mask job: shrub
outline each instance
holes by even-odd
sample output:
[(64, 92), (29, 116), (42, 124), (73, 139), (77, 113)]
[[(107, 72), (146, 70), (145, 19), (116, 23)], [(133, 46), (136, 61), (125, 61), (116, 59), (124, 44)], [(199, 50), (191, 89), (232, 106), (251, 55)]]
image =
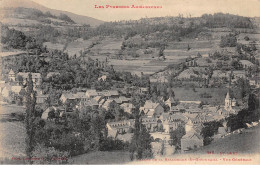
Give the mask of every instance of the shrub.
[(33, 164), (68, 164), (72, 162), (69, 157), (69, 153), (65, 151), (60, 151), (56, 149), (53, 147), (46, 147), (38, 143), (34, 150), (32, 154), (32, 159)]

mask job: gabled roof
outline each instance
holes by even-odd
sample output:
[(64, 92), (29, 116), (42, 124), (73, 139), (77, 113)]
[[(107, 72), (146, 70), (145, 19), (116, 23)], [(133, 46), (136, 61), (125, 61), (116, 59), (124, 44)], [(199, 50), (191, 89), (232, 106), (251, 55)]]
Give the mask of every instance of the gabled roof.
[(13, 70), (12, 69), (9, 71), (9, 75), (14, 75), (15, 74)]
[(134, 108), (134, 105), (131, 103), (124, 103), (120, 105), (121, 107), (125, 108), (129, 108), (130, 109)]
[(243, 65), (247, 65), (249, 67), (253, 66), (254, 64), (251, 62), (247, 60), (240, 60), (239, 62)]
[(83, 105), (86, 106), (98, 106), (98, 104), (94, 99), (90, 99), (88, 100), (80, 103)]
[(150, 111), (150, 109), (146, 115), (151, 116), (155, 115), (154, 114), (154, 111)]
[(102, 96), (97, 96), (92, 99), (97, 100), (95, 101), (100, 102), (102, 98)]
[(151, 100), (147, 100), (144, 105), (144, 108), (147, 109), (154, 109), (161, 104), (157, 103), (153, 103)]
[(11, 90), (12, 86), (8, 85), (10, 84), (5, 84), (5, 88), (4, 86), (3, 91), (4, 89), (12, 91)]
[(122, 102), (126, 101), (124, 102), (129, 101), (125, 96), (120, 96), (119, 98)]
[(203, 137), (200, 135), (195, 131), (191, 131), (187, 133), (181, 138), (184, 139), (192, 139), (196, 138), (202, 140), (203, 140)]
[(63, 93), (61, 97), (63, 96), (65, 99), (76, 99), (76, 98), (73, 93)]
[(165, 102), (170, 102), (171, 103), (175, 102), (174, 98), (171, 96), (170, 96), (168, 100)]
[(119, 95), (118, 91), (116, 90), (110, 90), (109, 93), (112, 97), (112, 95), (116, 96)]
[(109, 100), (106, 100), (104, 104), (103, 103), (102, 107), (108, 108), (110, 103), (115, 100), (107, 99)]
[(22, 90), (22, 86), (12, 86), (11, 89), (12, 92), (18, 93)]
[(74, 97), (78, 99), (82, 99), (85, 98), (83, 99), (87, 98), (89, 97), (87, 97), (85, 92), (76, 92), (78, 93), (74, 94)]
[(219, 127), (218, 130), (218, 134), (225, 135), (227, 133), (224, 127)]
[(96, 90), (91, 89), (86, 91), (86, 95), (91, 96), (98, 96), (98, 92), (97, 94)]
[(163, 113), (160, 117), (160, 119), (164, 120), (169, 118), (170, 114), (169, 116), (169, 113)]
[(170, 119), (175, 120), (180, 120), (186, 122), (188, 121), (188, 118), (184, 115), (180, 113), (177, 113), (172, 115), (171, 114)]

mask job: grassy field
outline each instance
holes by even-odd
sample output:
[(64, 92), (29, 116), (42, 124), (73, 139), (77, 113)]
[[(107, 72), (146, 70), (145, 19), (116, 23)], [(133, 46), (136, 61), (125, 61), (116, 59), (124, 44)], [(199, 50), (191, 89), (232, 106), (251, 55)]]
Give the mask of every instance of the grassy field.
[[(227, 88), (195, 88), (195, 91), (192, 90), (192, 88), (173, 88), (173, 90), (175, 94), (175, 98), (180, 100), (195, 101), (204, 101), (209, 103), (210, 104), (215, 105), (213, 104), (223, 105), (226, 94), (228, 90)], [(207, 93), (211, 95), (213, 97), (211, 98), (203, 98), (199, 95), (203, 93)]]
[(25, 108), (23, 106), (11, 105), (0, 105), (0, 115), (5, 114), (9, 114), (19, 112), (25, 112)]
[(24, 156), (25, 154), (25, 130), (24, 126), (22, 122), (14, 121), (0, 121), (0, 130), (1, 134), (0, 143), (0, 157), (7, 157), (20, 156)]
[(25, 137), (25, 130), (24, 125), (21, 121), (16, 121), (16, 119), (9, 114), (19, 112), (24, 112), (25, 110), (24, 108), (20, 106), (10, 105), (1, 105), (0, 108), (0, 130), (1, 134), (0, 143), (0, 157), (5, 157), (20, 156), (24, 155), (25, 143), (24, 139)]
[(130, 158), (129, 152), (121, 151), (113, 151), (109, 152), (105, 151), (98, 151), (96, 152), (92, 152), (85, 154), (73, 157), (72, 160), (73, 160), (73, 164), (87, 164), (91, 165), (110, 164), (123, 164), (127, 163), (131, 161)]
[(260, 152), (260, 146), (259, 142), (260, 138), (260, 126), (258, 126), (253, 128), (247, 129), (242, 132), (242, 134), (234, 134), (219, 140), (201, 148), (197, 150), (191, 151), (191, 153), (204, 154), (206, 154), (208, 150), (209, 151), (214, 151), (214, 153), (227, 152), (235, 152), (249, 154), (259, 154)]

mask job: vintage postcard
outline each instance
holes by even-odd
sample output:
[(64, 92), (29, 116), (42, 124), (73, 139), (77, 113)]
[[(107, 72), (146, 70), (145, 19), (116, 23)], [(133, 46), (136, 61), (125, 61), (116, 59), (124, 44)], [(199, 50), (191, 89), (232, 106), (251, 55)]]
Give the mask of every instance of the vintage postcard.
[(5, 165), (113, 165), (214, 165), (260, 165), (260, 115), (259, 100), (260, 82), (259, 78), (260, 64), (260, 0), (84, 0), (0, 0), (0, 34), (1, 38), (0, 59), (0, 164)]

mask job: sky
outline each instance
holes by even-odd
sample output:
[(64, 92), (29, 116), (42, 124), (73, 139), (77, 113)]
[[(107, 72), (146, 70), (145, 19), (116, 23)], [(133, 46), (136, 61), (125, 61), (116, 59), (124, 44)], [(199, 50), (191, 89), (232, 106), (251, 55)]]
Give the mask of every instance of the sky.
[[(179, 14), (183, 14), (185, 16), (190, 15), (193, 17), (200, 16), (205, 13), (209, 13), (212, 14), (218, 12), (228, 13), (251, 17), (260, 16), (260, 0), (31, 0), (45, 6), (49, 8), (72, 12), (76, 14), (83, 15), (91, 17), (105, 21), (132, 20), (148, 17), (175, 16)], [(112, 5), (152, 5), (163, 6), (159, 9), (113, 9), (109, 8), (107, 9), (95, 8), (95, 5), (101, 6)]]

